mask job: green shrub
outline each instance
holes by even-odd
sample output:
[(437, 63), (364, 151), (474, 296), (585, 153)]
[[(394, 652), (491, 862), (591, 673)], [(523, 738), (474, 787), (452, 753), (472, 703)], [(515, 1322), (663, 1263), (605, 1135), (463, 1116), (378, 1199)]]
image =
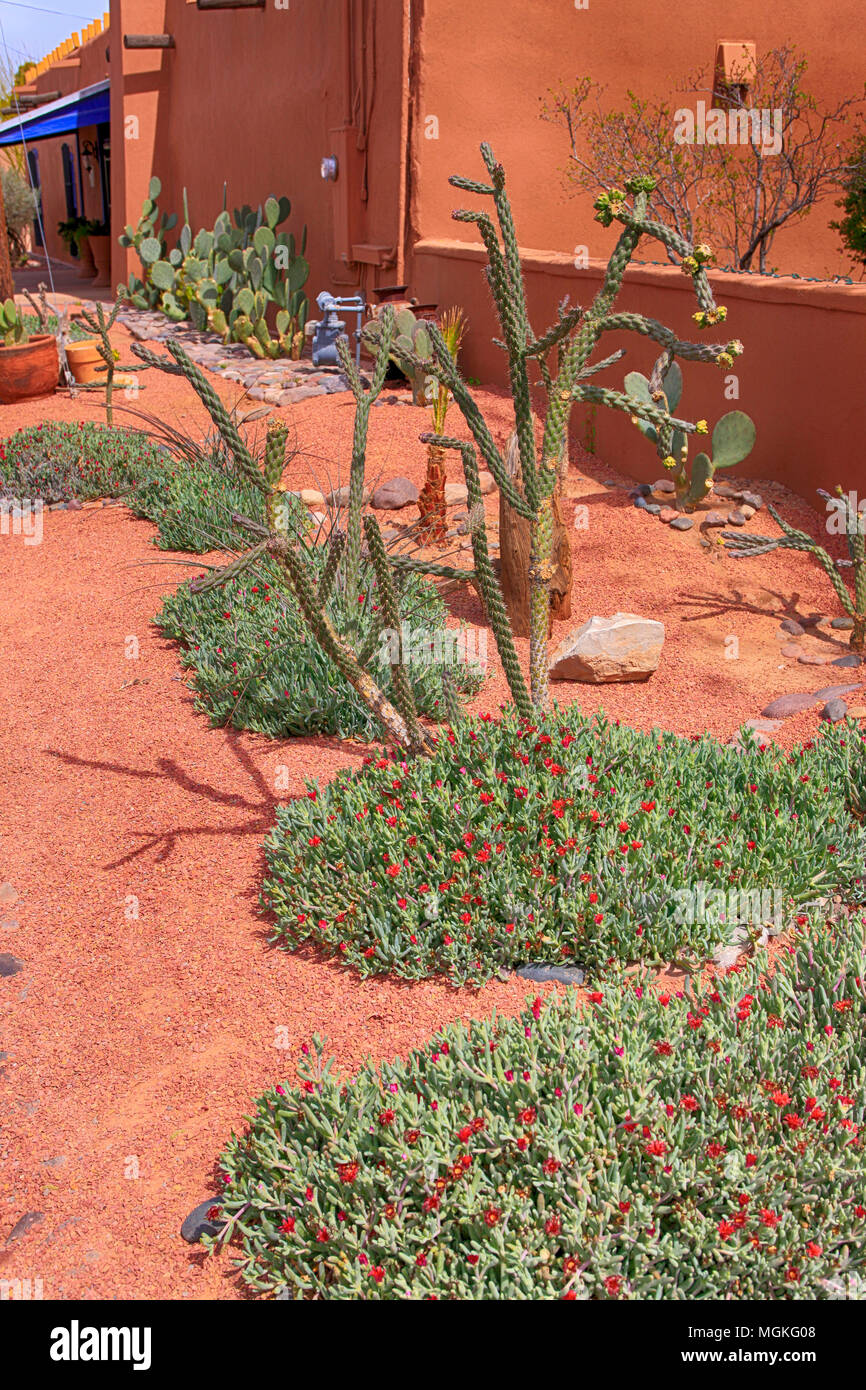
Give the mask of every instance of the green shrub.
[(365, 975), (387, 972), (414, 979), (442, 973), (454, 983), (479, 982), (521, 962), (575, 962), (594, 971), (614, 961), (701, 961), (731, 934), (731, 922), (719, 922), (714, 898), (694, 922), (681, 920), (702, 885), (710, 892), (768, 893), (786, 921), (794, 904), (821, 897), (865, 874), (866, 832), (849, 808), (866, 803), (863, 739), (848, 725), (789, 755), (778, 751), (738, 753), (707, 736), (692, 741), (667, 732), (640, 733), (596, 717), (586, 719), (573, 707), (531, 727), (508, 711), (500, 723), (469, 720), (440, 740), (435, 755), (399, 765), (382, 758), (277, 810), (277, 825), (266, 841), (265, 899), (276, 912), (275, 938), (295, 947), (309, 941), (349, 962)]
[(661, 994), (634, 981), (593, 993), (581, 1008), (573, 995), (534, 1002), (521, 1017), (446, 1027), (405, 1061), (366, 1067), (347, 1084), (334, 1076), (316, 1038), (314, 1053), (300, 1063), (301, 1087), (275, 1086), (259, 1100), (247, 1134), (232, 1138), (224, 1155), (223, 1238), (240, 1241), (242, 1278), (254, 1290), (295, 1298), (376, 1299), (825, 1299), (863, 1286), (866, 1179), (863, 1134), (866, 999), (863, 920), (850, 919), (833, 938), (822, 925), (790, 951), (767, 982), (760, 963), (733, 969), (701, 995)]
[(95, 423), (46, 422), (18, 431), (0, 444), (0, 495), (42, 499), (45, 504), (76, 499), (83, 501), (126, 495), (143, 470), (164, 468), (164, 455), (144, 434)]
[[(305, 628), (293, 593), (287, 592), (275, 563), (267, 561), (222, 587), (195, 594), (186, 583), (166, 599), (157, 621), (167, 635), (184, 645), (183, 663), (193, 671), (198, 708), (206, 710), (215, 724), (255, 730), (276, 738), (315, 732), (370, 740), (378, 735), (379, 726), (371, 712)], [(417, 627), (433, 631), (445, 628), (446, 610), (433, 585), (412, 573), (402, 585), (401, 615)], [(375, 581), (362, 569), (362, 600), (350, 616), (339, 588), (329, 602), (328, 613), (342, 631), (351, 620), (358, 623), (357, 644), (376, 643)], [(442, 692), (441, 667), (433, 665), (408, 668), (421, 711), (434, 715)], [(312, 546), (308, 552), (311, 572), (318, 582), (325, 557), (323, 549)], [(461, 671), (460, 689), (475, 691), (481, 686), (481, 677), (464, 666)], [(385, 693), (393, 698), (390, 667), (376, 665), (377, 677)]]

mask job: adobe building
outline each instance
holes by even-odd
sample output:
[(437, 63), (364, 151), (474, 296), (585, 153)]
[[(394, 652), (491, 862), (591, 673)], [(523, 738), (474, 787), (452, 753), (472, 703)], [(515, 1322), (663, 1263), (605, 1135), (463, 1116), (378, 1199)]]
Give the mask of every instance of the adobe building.
[[(860, 0), (833, 0), (829, 10), (793, 0), (782, 16), (744, 0), (679, 12), (639, 0), (536, 0), (168, 0), (111, 0), (110, 13), (43, 60), (16, 94), (26, 109), (0, 126), (0, 144), (26, 138), (28, 161), (41, 186), (46, 249), (52, 257), (69, 257), (55, 227), (72, 209), (111, 225), (113, 285), (140, 267), (116, 240), (126, 223), (136, 224), (153, 173), (162, 181), (161, 208), (181, 215), (185, 188), (193, 227), (212, 226), (226, 188), (229, 209), (284, 194), (293, 202), (289, 231), (307, 225), (311, 300), (322, 288), (343, 294), (406, 283), (422, 303), (461, 304), (471, 321), (463, 359), (468, 373), (490, 382), (503, 380), (503, 356), (490, 342), (494, 327), (476, 229), (451, 220), (451, 209), (474, 200), (448, 186), (449, 174), (483, 175), (477, 145), (487, 139), (506, 167), (536, 328), (545, 328), (565, 294), (583, 304), (597, 288), (615, 235), (594, 222), (590, 195), (573, 196), (564, 185), (569, 146), (564, 129), (539, 117), (548, 92), (585, 74), (605, 86), (611, 102), (622, 104), (628, 90), (673, 101), (689, 72), (715, 64), (721, 45), (754, 44), (757, 54), (791, 41), (809, 57), (806, 87), (827, 105), (862, 92), (865, 47)], [(743, 340), (737, 403), (757, 421), (758, 443), (743, 472), (780, 479), (813, 500), (816, 486), (866, 488), (865, 434), (866, 285), (833, 280), (851, 271), (830, 220), (837, 215), (832, 196), (778, 234), (771, 256), (776, 275), (716, 273), (716, 297), (728, 306), (727, 334)], [(691, 285), (653, 243), (627, 277), (621, 306), (658, 317), (686, 337), (693, 336)], [(649, 481), (660, 467), (624, 417), (599, 411), (596, 443), (602, 457)], [(713, 418), (730, 407), (715, 369), (699, 366), (686, 375), (684, 407), (692, 418)], [(626, 369), (650, 365), (631, 341)], [(586, 426), (577, 410), (574, 431)]]

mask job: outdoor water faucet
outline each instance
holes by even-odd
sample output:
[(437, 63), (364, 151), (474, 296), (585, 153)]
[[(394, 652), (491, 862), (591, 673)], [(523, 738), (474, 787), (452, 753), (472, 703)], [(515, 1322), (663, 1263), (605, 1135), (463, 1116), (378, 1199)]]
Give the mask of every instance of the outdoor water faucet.
[(337, 338), (346, 330), (346, 321), (340, 318), (340, 312), (357, 314), (357, 327), (354, 332), (356, 364), (360, 370), (361, 322), (366, 306), (362, 295), (343, 298), (336, 298), (327, 291), (322, 291), (317, 297), (316, 302), (323, 315), (316, 327), (312, 347), (312, 358), (314, 366), (339, 365), (336, 347)]

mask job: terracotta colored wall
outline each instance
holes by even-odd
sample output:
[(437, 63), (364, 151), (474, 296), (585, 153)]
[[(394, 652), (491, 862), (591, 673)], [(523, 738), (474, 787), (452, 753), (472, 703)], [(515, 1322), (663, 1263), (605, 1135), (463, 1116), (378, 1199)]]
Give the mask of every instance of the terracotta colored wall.
[[(739, 383), (739, 400), (724, 398), (725, 373), (713, 364), (684, 364), (683, 417), (712, 423), (728, 409), (743, 409), (756, 421), (757, 441), (753, 454), (736, 472), (779, 480), (813, 502), (816, 488), (842, 485), (866, 492), (866, 391), (863, 384), (866, 359), (866, 285), (853, 286), (813, 284), (786, 277), (773, 280), (734, 274), (712, 275), (717, 301), (729, 307), (724, 329), (704, 331), (716, 339), (741, 338), (746, 349), (733, 368)], [(413, 281), (420, 295), (441, 305), (463, 304), (471, 326), (462, 357), (465, 372), (487, 381), (503, 381), (503, 353), (490, 342), (497, 327), (483, 271), (483, 252), (462, 242), (433, 239), (416, 244)], [(567, 293), (574, 303), (588, 303), (601, 283), (603, 262), (578, 271), (568, 256), (526, 251), (524, 260), (531, 318), (538, 333), (555, 321), (557, 305)], [(659, 319), (687, 339), (696, 337), (692, 291), (679, 269), (647, 266), (629, 273), (618, 307)], [(654, 451), (624, 414), (599, 407), (596, 413), (597, 451), (603, 459), (641, 481), (652, 481), (664, 473)], [(633, 334), (607, 335), (596, 359), (625, 346), (628, 356), (598, 378), (598, 382), (621, 390), (625, 372), (635, 369), (648, 374), (655, 356), (650, 341)], [(584, 438), (587, 407), (578, 404), (572, 416), (572, 437)]]
[[(54, 139), (38, 141), (30, 147), (38, 152), (46, 249), (53, 259), (70, 261), (67, 245), (57, 233), (57, 223), (67, 217), (61, 149), (64, 143), (69, 145), (77, 167), (77, 152), (75, 132)], [(100, 34), (79, 50), (74, 58), (52, 66), (27, 89), (39, 92), (60, 92), (65, 95), (103, 80), (109, 76), (109, 65), (105, 56), (109, 40), (107, 34)], [(82, 178), (83, 215), (97, 219), (103, 217), (99, 168), (95, 172), (95, 187), (91, 188), (86, 174)], [(79, 140), (95, 139), (95, 128), (82, 128)]]
[[(119, 43), (112, 45), (112, 61), (122, 65), (123, 97), (112, 73), (114, 131), (122, 113), (140, 116), (140, 140), (123, 142), (125, 170), (122, 190), (119, 166), (116, 208), (126, 205), (126, 217), (135, 223), (152, 172), (163, 181), (160, 205), (182, 216), (182, 192), (187, 187), (192, 227), (211, 226), (222, 205), (224, 180), (228, 185), (228, 210), (246, 203), (256, 206), (271, 193), (289, 197), (293, 212), (287, 228), (297, 234), (306, 222), (311, 273), (307, 288), (312, 298), (325, 286), (348, 291), (360, 283), (394, 283), (397, 265), (363, 269), (343, 261), (356, 244), (375, 244), (390, 249), (395, 262), (400, 250), (400, 161), (403, 90), (403, 0), (347, 4), (342, 0), (291, 0), (287, 9), (202, 12), (186, 0), (165, 0), (162, 21), (163, 0), (112, 0), (112, 32), (171, 32), (177, 48), (166, 52), (123, 53)], [(366, 48), (368, 134), (364, 151), (355, 130), (345, 140), (333, 133), (343, 126), (360, 126), (361, 76)], [(353, 91), (359, 100), (353, 114), (346, 35), (348, 9), (355, 15)], [(338, 182), (325, 184), (320, 177), (321, 157), (337, 152), (342, 156)], [(137, 259), (118, 256), (114, 279), (125, 278), (124, 260), (137, 271)], [(364, 14), (376, 17), (364, 27)]]
[[(486, 138), (507, 168), (521, 243), (567, 253), (578, 244), (588, 244), (590, 256), (607, 257), (613, 237), (592, 220), (591, 198), (566, 198), (558, 171), (566, 164), (569, 146), (566, 131), (539, 119), (540, 102), (549, 89), (585, 74), (606, 86), (612, 102), (621, 105), (628, 87), (642, 96), (670, 99), (674, 107), (694, 105), (694, 98), (676, 91), (689, 72), (713, 63), (718, 40), (754, 40), (759, 54), (790, 39), (811, 59), (805, 85), (831, 105), (844, 96), (862, 95), (865, 49), (862, 0), (833, 0), (824, 6), (796, 0), (780, 5), (755, 6), (752, 0), (727, 0), (723, 6), (691, 5), (687, 11), (651, 0), (588, 0), (588, 9), (577, 10), (571, 0), (414, 0), (414, 49), (417, 78), (412, 178), (413, 194), (412, 226), (416, 236), (463, 236), (449, 217), (455, 197), (446, 180), (453, 173), (481, 177), (478, 143)], [(798, 225), (778, 233), (772, 263), (782, 271), (823, 277), (847, 273), (849, 264), (827, 224), (837, 213), (831, 196)], [(425, 139), (422, 124), (429, 115), (439, 117), (439, 139)]]

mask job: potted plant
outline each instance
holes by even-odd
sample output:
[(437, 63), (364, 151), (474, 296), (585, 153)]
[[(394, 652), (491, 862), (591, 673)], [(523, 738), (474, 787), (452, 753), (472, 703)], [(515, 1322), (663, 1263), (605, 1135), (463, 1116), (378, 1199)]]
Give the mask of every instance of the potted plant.
[(89, 235), (97, 230), (98, 225), (95, 221), (76, 215), (58, 223), (57, 228), (60, 235), (69, 247), (72, 255), (78, 259), (78, 278), (92, 278), (96, 273), (96, 266), (89, 244)]
[(53, 393), (59, 381), (59, 361), (56, 340), (52, 334), (30, 334), (12, 299), (7, 299), (0, 309), (0, 403), (9, 404)]

